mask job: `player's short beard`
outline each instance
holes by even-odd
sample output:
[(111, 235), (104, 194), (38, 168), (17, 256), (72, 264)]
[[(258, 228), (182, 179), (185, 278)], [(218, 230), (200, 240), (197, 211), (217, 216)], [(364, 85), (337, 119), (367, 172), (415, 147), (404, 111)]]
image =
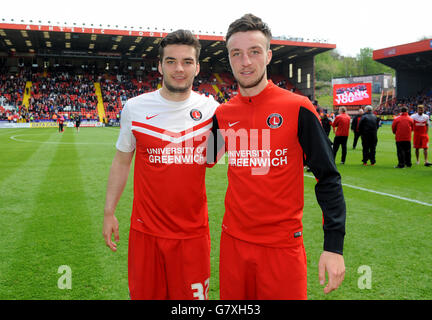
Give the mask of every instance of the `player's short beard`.
[(164, 80), (163, 86), (164, 84), (164, 86), (169, 92), (174, 93), (184, 93), (190, 90), (192, 86), (193, 83), (192, 82), (188, 84), (183, 87), (176, 87), (170, 84), (168, 81)]
[(265, 70), (260, 77), (254, 82), (252, 83), (247, 85), (242, 83), (239, 79), (236, 78), (237, 81), (240, 88), (247, 89), (252, 88), (256, 86), (261, 82), (264, 77), (266, 73)]

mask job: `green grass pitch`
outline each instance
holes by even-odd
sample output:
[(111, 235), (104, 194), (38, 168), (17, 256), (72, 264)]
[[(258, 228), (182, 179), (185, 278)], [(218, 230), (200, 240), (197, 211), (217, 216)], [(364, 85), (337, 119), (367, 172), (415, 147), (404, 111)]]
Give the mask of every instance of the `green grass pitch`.
[[(114, 155), (118, 128), (82, 128), (79, 133), (68, 127), (62, 135), (54, 129), (0, 129), (0, 233), (2, 241), (0, 248), (0, 299), (81, 299), (128, 299), (127, 274), (127, 249), (131, 207), (133, 178), (131, 174), (116, 213), (120, 223), (120, 240), (118, 252), (114, 253), (107, 248), (102, 237), (102, 226), (106, 184), (111, 163)], [(318, 261), (322, 248), (322, 216), (314, 194), (315, 181), (310, 173), (305, 172), (304, 239), (308, 263), (308, 298), (312, 300), (432, 299), (432, 168), (416, 165), (413, 152), (413, 167), (409, 169), (393, 169), (397, 162), (394, 138), (388, 124), (380, 128), (377, 152), (377, 166), (361, 166), (361, 146), (352, 151), (352, 131), (348, 143), (348, 154), (345, 166), (340, 164), (340, 150), (336, 159), (341, 175), (347, 207), (347, 220), (344, 255), (346, 267), (345, 281), (337, 291), (324, 295), (318, 280)], [(207, 171), (207, 191), (212, 241), (210, 295), (211, 300), (219, 299), (218, 286), (218, 261), (220, 230), (224, 209), (224, 196), (227, 184), (226, 165), (219, 164)], [(68, 266), (71, 273), (69, 287), (61, 289), (65, 274), (61, 266)]]

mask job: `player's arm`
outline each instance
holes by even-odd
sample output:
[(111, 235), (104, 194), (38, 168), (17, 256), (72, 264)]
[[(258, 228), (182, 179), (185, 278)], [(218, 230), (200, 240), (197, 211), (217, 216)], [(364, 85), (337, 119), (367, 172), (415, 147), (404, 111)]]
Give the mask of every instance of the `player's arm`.
[(124, 152), (117, 150), (111, 167), (107, 185), (105, 208), (104, 209), (103, 236), (108, 247), (113, 251), (117, 251), (117, 245), (112, 240), (112, 234), (114, 234), (114, 239), (117, 243), (119, 240), (119, 226), (117, 218), (115, 216), (115, 209), (126, 185), (134, 152)]
[(392, 133), (395, 134), (396, 134), (397, 124), (397, 119), (394, 119), (392, 123)]
[(333, 121), (331, 125), (332, 125), (332, 129), (334, 133), (336, 132), (336, 128), (338, 125), (338, 120), (340, 120), (336, 117), (334, 121)]
[(212, 121), (212, 129), (208, 140), (207, 149), (207, 162), (206, 167), (213, 167), (221, 158), (225, 152), (225, 141), (224, 137), (221, 133), (216, 115), (214, 115)]
[(351, 125), (350, 129), (353, 131), (355, 131), (358, 121), (359, 120), (358, 117), (355, 117), (351, 123)]
[(364, 116), (363, 116), (359, 119), (358, 120), (358, 125), (357, 123), (358, 132), (361, 134), (365, 133), (364, 132), (364, 125), (365, 121), (366, 121)]
[(298, 138), (304, 152), (306, 165), (310, 168), (317, 180), (315, 188), (316, 198), (323, 212), (324, 250), (319, 263), (319, 279), (322, 285), (325, 280), (325, 272), (327, 271), (329, 278), (328, 284), (323, 291), (327, 293), (335, 289), (340, 285), (344, 278), (345, 270), (343, 255), (343, 248), (345, 232), (346, 208), (342, 187), (340, 175), (335, 165), (331, 144), (322, 127), (319, 122), (317, 114), (313, 110), (313, 106), (300, 106), (298, 121)]

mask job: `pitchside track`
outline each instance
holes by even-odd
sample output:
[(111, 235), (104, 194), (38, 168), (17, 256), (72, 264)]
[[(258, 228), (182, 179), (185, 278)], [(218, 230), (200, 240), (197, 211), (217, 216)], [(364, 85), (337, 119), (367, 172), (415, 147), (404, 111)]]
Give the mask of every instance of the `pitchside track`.
[[(55, 129), (0, 129), (0, 231), (2, 242), (0, 249), (0, 299), (128, 299), (127, 278), (127, 249), (129, 222), (132, 200), (132, 174), (118, 206), (117, 215), (120, 222), (120, 242), (118, 252), (113, 253), (105, 245), (101, 234), (106, 183), (110, 166), (114, 155), (118, 128), (84, 128), (78, 133), (73, 128), (68, 128), (61, 134)], [(321, 212), (315, 200), (314, 188), (315, 182), (311, 173), (305, 172), (304, 238), (308, 262), (308, 299), (432, 299), (432, 242), (431, 238), (432, 216), (432, 168), (414, 165), (411, 169), (394, 169), (396, 158), (394, 138), (387, 124), (379, 130), (377, 166), (361, 166), (361, 146), (352, 151), (352, 136), (348, 142), (348, 154), (345, 166), (340, 164), (340, 152), (336, 159), (342, 178), (347, 206), (347, 232), (345, 243), (346, 276), (342, 288), (325, 297), (319, 284), (317, 266), (322, 247)], [(210, 299), (218, 299), (218, 260), (220, 229), (223, 213), (224, 193), (227, 185), (225, 164), (220, 164), (207, 171), (207, 187), (212, 243), (212, 274), (210, 286)]]

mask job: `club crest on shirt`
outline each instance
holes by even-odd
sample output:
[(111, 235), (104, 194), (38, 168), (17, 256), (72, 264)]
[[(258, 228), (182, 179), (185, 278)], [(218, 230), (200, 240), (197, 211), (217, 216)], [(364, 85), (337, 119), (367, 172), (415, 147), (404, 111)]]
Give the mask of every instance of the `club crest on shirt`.
[(277, 113), (273, 113), (268, 116), (267, 121), (266, 121), (268, 126), (273, 129), (279, 128), (282, 124), (283, 123), (283, 119), (281, 115)]
[(190, 115), (193, 120), (197, 121), (201, 120), (202, 116), (202, 115), (201, 111), (200, 111), (196, 109), (192, 109), (190, 112)]

